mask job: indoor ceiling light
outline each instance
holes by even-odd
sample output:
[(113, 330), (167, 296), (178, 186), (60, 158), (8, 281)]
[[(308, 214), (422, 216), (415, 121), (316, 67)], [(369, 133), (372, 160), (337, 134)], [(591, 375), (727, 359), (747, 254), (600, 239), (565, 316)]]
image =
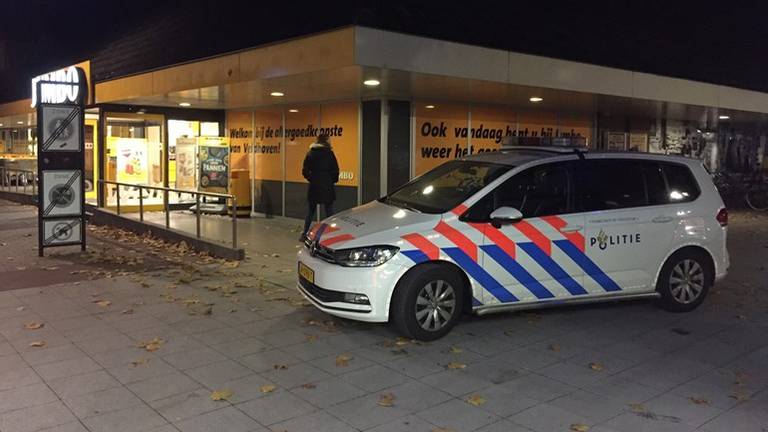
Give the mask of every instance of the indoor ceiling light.
[(4, 124), (0, 123), (0, 127), (4, 126), (2, 125)]
[(425, 108), (428, 109), (433, 109), (436, 107), (433, 105), (426, 105)]
[(283, 97), (284, 95), (284, 93), (282, 92), (275, 91), (270, 93), (270, 95), (274, 97)]
[(22, 125), (25, 123), (22, 121), (17, 121), (17, 124)]
[(529, 101), (535, 103), (542, 102), (543, 100), (543, 98), (536, 96), (529, 98)]
[(297, 113), (300, 111), (297, 109), (289, 109), (289, 112), (292, 113)]
[(186, 102), (182, 102), (177, 105), (184, 107), (187, 107), (191, 106), (191, 103)]
[(730, 117), (727, 115), (719, 115), (718, 118), (722, 120), (728, 120)]
[(363, 82), (363, 84), (370, 87), (374, 87), (380, 85), (380, 81), (375, 79), (368, 79)]

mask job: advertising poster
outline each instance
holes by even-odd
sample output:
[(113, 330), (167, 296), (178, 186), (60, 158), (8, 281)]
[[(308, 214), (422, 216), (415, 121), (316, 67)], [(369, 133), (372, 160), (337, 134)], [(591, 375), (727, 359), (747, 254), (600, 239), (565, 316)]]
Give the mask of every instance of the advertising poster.
[(222, 139), (216, 139), (208, 140), (200, 137), (200, 142), (198, 147), (199, 173), (199, 186), (200, 190), (212, 192), (226, 193), (228, 187), (229, 171), (229, 160), (230, 150), (228, 145)]
[[(285, 137), (285, 153), (286, 181), (306, 183), (302, 175), (303, 160), (311, 145), (316, 139), (316, 133), (319, 128), (320, 111), (319, 106), (300, 106), (295, 108), (296, 112), (286, 111), (285, 116), (285, 131), (277, 129), (277, 135)], [(331, 142), (334, 143), (334, 137), (331, 137)]]
[(176, 142), (176, 162), (175, 166), (176, 176), (176, 188), (187, 190), (197, 190), (196, 177), (196, 162), (197, 144), (195, 138), (184, 138), (178, 138)]
[(358, 102), (347, 102), (345, 103), (325, 104), (321, 106), (321, 128), (319, 133), (324, 133), (328, 135), (339, 165), (340, 173), (338, 186), (358, 186), (359, 153), (358, 146), (359, 139), (358, 126)]
[(251, 111), (228, 111), (226, 121), (230, 146), (230, 169), (248, 169), (249, 155), (253, 141), (254, 132), (253, 129), (253, 120)]
[(147, 184), (149, 180), (149, 175), (147, 155), (147, 142), (145, 139), (131, 138), (109, 138), (117, 141), (117, 182), (136, 184)]
[(472, 106), (471, 111), (471, 129), (470, 133), (471, 153), (499, 150), (501, 146), (505, 142), (506, 136), (515, 134), (517, 119), (517, 113), (510, 108), (494, 106)]
[(626, 134), (622, 132), (606, 132), (606, 150), (611, 151), (622, 151), (626, 150)]
[(460, 157), (468, 153), (468, 104), (437, 104), (432, 108), (427, 108), (427, 104), (419, 102), (415, 106), (414, 133), (415, 137), (414, 144), (414, 169), (416, 177), (443, 163)]

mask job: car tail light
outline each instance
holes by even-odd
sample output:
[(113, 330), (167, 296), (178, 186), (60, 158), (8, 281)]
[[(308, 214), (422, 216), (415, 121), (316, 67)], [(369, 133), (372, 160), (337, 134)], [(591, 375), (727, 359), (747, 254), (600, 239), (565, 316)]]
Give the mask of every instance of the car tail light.
[(724, 227), (728, 225), (728, 213), (727, 209), (724, 207), (719, 210), (719, 211), (716, 216), (716, 220), (719, 222), (720, 226)]

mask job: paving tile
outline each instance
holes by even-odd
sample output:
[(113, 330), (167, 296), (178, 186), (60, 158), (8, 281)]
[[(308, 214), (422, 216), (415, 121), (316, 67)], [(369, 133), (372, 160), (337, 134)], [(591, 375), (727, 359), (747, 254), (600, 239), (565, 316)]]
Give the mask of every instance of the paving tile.
[(41, 383), (27, 386), (13, 388), (8, 390), (0, 391), (0, 413), (44, 404), (57, 401), (58, 397), (49, 389), (47, 385)]
[(219, 410), (200, 415), (176, 424), (177, 428), (183, 432), (212, 432), (216, 431), (239, 432), (255, 432), (264, 430), (256, 421), (236, 409), (231, 407), (227, 407)]
[(230, 360), (214, 363), (186, 371), (187, 375), (209, 388), (214, 388), (226, 382), (252, 374), (251, 370), (240, 364)]
[(369, 392), (375, 392), (392, 386), (410, 381), (410, 378), (399, 374), (390, 369), (380, 365), (373, 365), (366, 368), (350, 372), (340, 376), (344, 381)]
[(289, 389), (300, 386), (304, 384), (311, 383), (327, 379), (333, 376), (324, 371), (307, 363), (300, 364), (289, 366), (285, 369), (274, 369), (271, 371), (263, 373), (264, 377), (284, 388)]
[(105, 371), (94, 372), (50, 381), (47, 383), (57, 395), (62, 398), (66, 398), (90, 393), (108, 389), (108, 388), (119, 387), (121, 384)]
[[(259, 374), (252, 374), (246, 376), (237, 378), (233, 380), (225, 382), (209, 390), (217, 390), (226, 389), (232, 391), (233, 394), (229, 401), (234, 404), (240, 403), (265, 396), (261, 389), (264, 385), (277, 385)], [(285, 390), (277, 386), (273, 393)]]
[[(648, 410), (655, 415), (667, 418), (678, 418), (683, 422), (692, 426), (698, 427), (721, 414), (724, 410), (711, 406), (709, 403), (695, 403), (690, 399), (668, 394), (664, 394), (644, 403)], [(768, 408), (768, 403), (765, 407)]]
[(77, 420), (64, 404), (59, 401), (50, 403), (26, 408), (6, 413), (0, 416), (0, 429), (4, 432), (30, 432), (52, 427), (72, 422)]
[(501, 417), (507, 417), (520, 412), (540, 403), (540, 401), (529, 397), (523, 396), (516, 389), (512, 389), (504, 385), (494, 385), (477, 392), (486, 399), (486, 403), (481, 406), (481, 408), (494, 414)]
[(433, 407), (419, 412), (418, 411), (417, 416), (436, 425), (454, 430), (471, 431), (495, 422), (501, 419), (495, 415), (461, 400), (453, 399)]
[(129, 391), (123, 387), (117, 387), (111, 389), (90, 393), (83, 395), (69, 397), (64, 399), (65, 403), (76, 416), (81, 419), (135, 406), (142, 405), (142, 401)]
[(646, 386), (626, 379), (613, 376), (614, 377), (607, 377), (601, 380), (582, 387), (583, 389), (609, 398), (618, 402), (626, 404), (641, 403), (654, 397), (662, 393), (662, 391), (655, 388)]
[(642, 414), (630, 412), (626, 412), (615, 417), (601, 424), (601, 425), (617, 431), (628, 432), (686, 432), (694, 430), (696, 428), (682, 422), (677, 419), (671, 419), (652, 417)]
[(170, 422), (179, 422), (188, 418), (196, 416), (222, 408), (230, 404), (225, 401), (213, 401), (211, 398), (211, 391), (207, 389), (201, 388), (194, 391), (184, 392), (167, 398), (154, 400), (148, 404)]
[(288, 392), (278, 392), (237, 405), (237, 408), (263, 425), (267, 426), (316, 411), (315, 407), (296, 396)]
[(83, 419), (83, 422), (91, 432), (125, 432), (141, 430), (147, 430), (165, 425), (167, 422), (158, 414), (153, 410), (145, 405), (139, 405), (133, 407)]
[(584, 417), (592, 424), (600, 423), (609, 419), (621, 413), (627, 408), (627, 404), (621, 402), (611, 398), (582, 390), (581, 390), (562, 396), (549, 402), (551, 405)]
[(274, 349), (248, 355), (239, 359), (238, 362), (246, 366), (257, 373), (273, 370), (275, 365), (285, 365), (289, 366), (301, 363), (301, 360), (279, 349)]
[(167, 362), (176, 368), (184, 370), (206, 365), (227, 359), (224, 355), (210, 348), (206, 347), (200, 349), (178, 352), (161, 357)]
[(448, 393), (454, 396), (459, 396), (482, 389), (489, 387), (493, 385), (488, 381), (474, 377), (465, 370), (443, 370), (445, 371), (422, 377), (419, 381)]
[(117, 336), (110, 336), (93, 339), (82, 340), (75, 343), (80, 349), (90, 355), (95, 353), (99, 353), (117, 350), (132, 347), (136, 347), (137, 342), (124, 335), (121, 334)]
[(205, 344), (209, 345), (214, 344), (221, 344), (223, 343), (241, 341), (247, 338), (246, 334), (236, 329), (227, 327), (220, 328), (197, 334), (194, 337)]
[(315, 406), (323, 408), (343, 402), (365, 395), (365, 391), (345, 382), (338, 378), (331, 378), (324, 380), (315, 382), (311, 388), (299, 386), (291, 390), (292, 393)]
[(232, 359), (237, 359), (252, 354), (264, 351), (270, 348), (270, 346), (257, 338), (249, 337), (222, 343), (212, 344), (213, 340), (209, 340), (208, 342), (213, 349)]
[(41, 382), (41, 380), (36, 372), (31, 368), (25, 366), (0, 372), (0, 391), (35, 384)]
[(586, 386), (610, 375), (604, 370), (593, 370), (586, 364), (576, 364), (563, 361), (538, 370), (537, 373), (562, 382), (578, 387)]
[(29, 365), (34, 366), (60, 361), (69, 360), (76, 358), (84, 357), (85, 353), (72, 343), (55, 347), (46, 347), (38, 350), (25, 352), (21, 355)]
[(548, 401), (572, 392), (576, 390), (575, 387), (547, 377), (535, 374), (529, 374), (514, 380), (509, 381), (501, 385), (509, 391), (516, 392), (521, 396), (541, 401)]
[[(436, 427), (436, 426), (414, 415), (406, 416), (367, 430), (367, 432), (434, 432)], [(511, 432), (517, 432), (515, 431), (508, 431)]]
[(701, 375), (714, 368), (714, 366), (703, 363), (677, 358), (670, 355), (656, 358), (624, 371), (615, 376), (620, 377), (662, 390), (668, 390)]
[(49, 428), (42, 429), (37, 432), (90, 432), (83, 425), (80, 421), (71, 422)]
[(552, 353), (540, 349), (529, 347), (523, 347), (507, 351), (492, 357), (502, 359), (508, 362), (516, 368), (521, 369), (526, 369), (534, 371), (545, 367), (560, 361), (558, 357)]
[(192, 391), (200, 387), (200, 384), (187, 376), (179, 372), (174, 372), (170, 374), (159, 376), (131, 383), (127, 387), (144, 401), (149, 402), (182, 393)]
[(358, 431), (342, 421), (324, 412), (315, 412), (307, 414), (276, 424), (270, 428), (274, 431), (309, 432), (354, 432)]
[(381, 396), (387, 392), (378, 392), (362, 397), (353, 399), (346, 402), (331, 406), (326, 409), (329, 413), (358, 429), (365, 430), (395, 421), (395, 420), (409, 415), (408, 409), (399, 405), (395, 398), (393, 406), (387, 407), (378, 405)]
[(417, 381), (410, 381), (405, 383), (388, 388), (378, 393), (379, 395), (383, 393), (390, 393), (395, 396), (395, 401), (396, 405), (413, 413), (427, 409), (452, 399), (451, 395), (439, 389)]
[(226, 325), (218, 320), (201, 317), (194, 317), (189, 319), (172, 324), (171, 327), (175, 330), (185, 334), (198, 334), (207, 332), (225, 327)]
[(560, 408), (549, 403), (543, 403), (530, 408), (526, 410), (514, 415), (509, 418), (513, 422), (538, 432), (548, 432), (560, 430), (565, 431), (571, 430), (571, 425), (576, 424), (592, 425), (587, 418)]
[[(508, 420), (502, 420), (495, 423), (490, 424), (476, 430), (476, 432), (530, 432), (531, 430), (523, 426)], [(595, 428), (591, 428), (590, 431), (595, 432)]]
[(101, 366), (88, 357), (81, 357), (72, 359), (38, 365), (33, 367), (44, 380), (53, 380), (59, 378), (73, 376), (96, 371), (101, 370)]
[(416, 379), (445, 370), (445, 366), (441, 363), (432, 358), (428, 358), (424, 356), (409, 356), (409, 357), (393, 360), (383, 364), (384, 366), (392, 369), (403, 375)]
[(130, 362), (116, 366), (107, 368), (107, 371), (115, 377), (119, 381), (124, 384), (129, 384), (134, 382), (141, 381), (151, 378), (170, 374), (177, 371), (170, 365), (160, 358), (138, 355), (134, 358), (138, 361), (144, 361), (143, 363), (135, 365)]

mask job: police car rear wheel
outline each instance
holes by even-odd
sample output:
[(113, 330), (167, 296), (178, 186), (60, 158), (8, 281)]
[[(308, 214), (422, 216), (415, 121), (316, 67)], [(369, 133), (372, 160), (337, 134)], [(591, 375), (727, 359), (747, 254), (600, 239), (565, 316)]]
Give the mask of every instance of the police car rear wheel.
[(693, 250), (683, 250), (672, 255), (667, 261), (662, 269), (657, 285), (657, 290), (661, 295), (661, 306), (669, 311), (683, 312), (695, 309), (703, 300), (713, 282), (713, 269), (708, 256), (704, 252)]
[(463, 282), (460, 276), (453, 269), (440, 265), (427, 264), (411, 271), (399, 282), (392, 300), (391, 320), (401, 333), (410, 338), (425, 341), (435, 340), (442, 337), (450, 331), (460, 318), (462, 307), (462, 296)]

